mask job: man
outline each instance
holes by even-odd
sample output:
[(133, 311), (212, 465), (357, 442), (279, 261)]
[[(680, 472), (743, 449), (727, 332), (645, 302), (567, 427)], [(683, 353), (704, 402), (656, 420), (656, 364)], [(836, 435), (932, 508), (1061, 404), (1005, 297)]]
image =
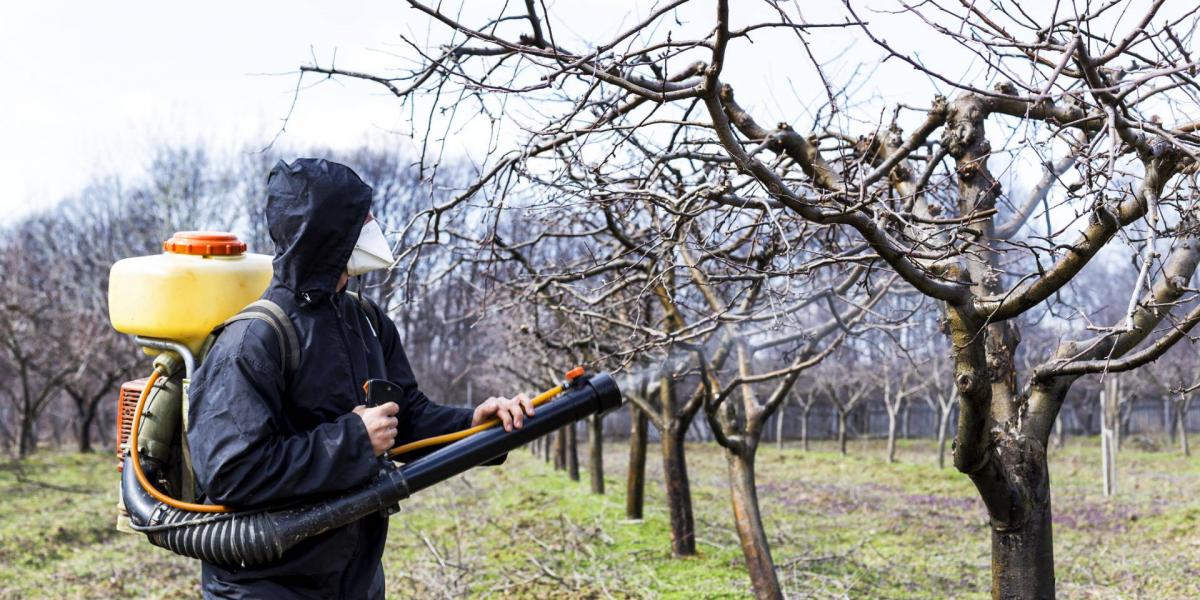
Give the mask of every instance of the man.
[[(232, 322), (220, 334), (190, 386), (188, 442), (198, 483), (206, 501), (240, 507), (274, 505), (339, 492), (368, 482), (380, 470), (380, 456), (394, 445), (467, 428), (498, 416), (509, 430), (534, 411), (527, 397), (492, 398), (475, 409), (441, 407), (431, 402), (419, 389), (393, 322), (374, 304), (365, 303), (344, 292), (349, 275), (389, 266), (392, 258), (381, 231), (370, 216), (372, 190), (349, 167), (323, 160), (301, 159), (289, 164), (281, 162), (269, 174), (266, 214), (270, 234), (276, 246), (272, 280), (263, 297), (279, 305), (293, 323), (299, 337), (300, 361), (294, 372), (285, 369), (273, 325), (257, 319)], [(388, 525), (387, 517), (376, 514), (302, 542), (273, 564), (252, 568), (229, 568), (203, 563), (202, 586), (205, 598), (382, 598), (384, 578), (381, 561)], [(403, 388), (403, 403), (364, 408), (363, 382), (372, 378), (386, 378)]]

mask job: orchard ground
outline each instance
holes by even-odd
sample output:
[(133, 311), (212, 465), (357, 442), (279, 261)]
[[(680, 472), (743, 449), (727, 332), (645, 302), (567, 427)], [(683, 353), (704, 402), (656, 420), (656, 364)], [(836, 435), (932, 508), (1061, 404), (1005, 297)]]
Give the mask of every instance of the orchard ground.
[[(751, 593), (731, 520), (723, 456), (714, 444), (690, 444), (688, 450), (700, 555), (672, 560), (656, 447), (649, 448), (646, 520), (632, 523), (624, 519), (624, 481), (627, 445), (613, 441), (606, 443), (607, 496), (590, 495), (586, 477), (576, 483), (526, 451), (515, 452), (504, 467), (478, 470), (413, 497), (392, 520), (385, 563), (390, 598), (463, 597), (746, 597)], [(763, 445), (758, 462), (761, 503), (775, 560), (789, 598), (983, 598), (989, 589), (989, 535), (982, 506), (968, 480), (950, 468), (939, 470), (931, 442), (902, 442), (898, 464), (887, 465), (879, 442), (853, 442), (847, 458), (823, 442), (807, 453), (792, 444), (782, 451)], [(1108, 500), (1101, 495), (1097, 440), (1076, 438), (1051, 454), (1058, 595), (1069, 598), (1200, 598), (1200, 457), (1185, 459), (1174, 448), (1128, 439), (1119, 456), (1118, 495)], [(112, 523), (117, 479), (113, 455), (42, 452), (20, 465), (4, 464), (0, 478), (0, 598), (198, 598), (198, 564), (149, 545), (140, 537), (115, 532)]]

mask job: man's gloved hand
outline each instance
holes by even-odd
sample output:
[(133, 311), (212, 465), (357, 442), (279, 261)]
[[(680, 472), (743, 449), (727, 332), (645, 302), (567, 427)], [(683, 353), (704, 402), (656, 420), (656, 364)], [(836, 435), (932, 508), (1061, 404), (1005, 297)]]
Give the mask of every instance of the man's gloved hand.
[(534, 407), (531, 400), (524, 394), (519, 394), (513, 398), (493, 397), (476, 407), (473, 415), (472, 426), (477, 426), (493, 418), (499, 418), (505, 431), (512, 431), (514, 427), (520, 429), (523, 425), (524, 416), (534, 416)]
[(397, 435), (398, 421), (395, 416), (399, 410), (399, 406), (394, 402), (388, 402), (381, 405), (369, 408), (361, 405), (355, 408), (353, 412), (360, 416), (368, 433), (375, 455), (381, 455), (393, 446)]

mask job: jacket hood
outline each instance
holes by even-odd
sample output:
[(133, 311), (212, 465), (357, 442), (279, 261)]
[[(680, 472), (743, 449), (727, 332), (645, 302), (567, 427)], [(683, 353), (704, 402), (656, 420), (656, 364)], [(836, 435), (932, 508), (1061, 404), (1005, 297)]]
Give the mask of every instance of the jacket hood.
[(347, 264), (371, 206), (372, 191), (350, 167), (322, 159), (302, 158), (288, 164), (281, 160), (268, 175), (266, 217), (270, 235), (275, 245), (273, 267), (274, 279), (297, 294), (317, 291), (333, 294)]

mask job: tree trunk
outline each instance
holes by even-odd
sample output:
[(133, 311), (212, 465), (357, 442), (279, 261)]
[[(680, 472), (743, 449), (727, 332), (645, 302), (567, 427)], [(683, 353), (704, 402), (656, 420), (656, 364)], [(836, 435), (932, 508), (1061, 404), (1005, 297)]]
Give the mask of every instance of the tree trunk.
[(566, 464), (567, 447), (566, 440), (566, 427), (562, 427), (555, 433), (553, 442), (554, 448), (554, 466), (555, 470), (561, 470), (565, 468)]
[(1115, 379), (1110, 375), (1100, 394), (1100, 406), (1101, 426), (1100, 439), (1103, 494), (1108, 497), (1114, 494), (1116, 486), (1115, 457), (1116, 450), (1115, 445), (1116, 437), (1114, 426), (1119, 428), (1118, 403), (1118, 397), (1116, 391)]
[(81, 453), (89, 453), (93, 451), (91, 436), (91, 431), (97, 412), (97, 406), (93, 404), (81, 412), (78, 442), (78, 451)]
[(626, 518), (633, 520), (641, 520), (643, 516), (644, 501), (645, 471), (648, 431), (648, 416), (642, 411), (635, 408), (631, 408), (630, 454), (627, 480), (626, 501)]
[(1176, 440), (1177, 420), (1173, 412), (1173, 402), (1170, 398), (1170, 394), (1164, 394), (1163, 411), (1164, 425), (1168, 438), (1170, 444), (1174, 444)]
[(1054, 437), (1053, 439), (1055, 447), (1060, 449), (1064, 447), (1065, 443), (1065, 431), (1061, 412), (1056, 417), (1054, 431)]
[(543, 445), (541, 449), (543, 453), (543, 460), (546, 462), (550, 462), (552, 458), (552, 448), (553, 444), (552, 441), (556, 434), (552, 433), (551, 435), (545, 436), (542, 440)]
[(1114, 449), (1113, 446), (1113, 435), (1110, 429), (1104, 428), (1101, 433), (1101, 455), (1102, 479), (1103, 493), (1105, 497), (1112, 496), (1115, 492), (1116, 481)]
[(783, 450), (784, 446), (783, 436), (784, 424), (784, 419), (787, 407), (786, 402), (779, 406), (776, 416), (776, 426), (775, 431), (777, 450)]
[(946, 441), (947, 437), (948, 427), (952, 411), (950, 407), (942, 407), (939, 418), (937, 438), (938, 448), (938, 464), (939, 468), (945, 468)]
[(605, 494), (604, 482), (602, 444), (603, 428), (603, 416), (595, 413), (589, 420), (589, 465), (591, 488), (593, 494)]
[(674, 556), (689, 556), (695, 554), (695, 529), (691, 498), (684, 449), (685, 430), (679, 427), (670, 427), (662, 435), (662, 448), (664, 468), (664, 481), (670, 517), (672, 544), (672, 552)]
[(808, 432), (809, 418), (809, 408), (806, 406), (802, 414), (801, 433), (803, 448), (806, 452), (810, 450), (810, 445)]
[(1178, 435), (1180, 442), (1180, 447), (1185, 457), (1190, 457), (1190, 452), (1187, 428), (1187, 414), (1186, 406), (1181, 405), (1177, 410), (1176, 418), (1178, 430)]
[(846, 415), (845, 411), (838, 411), (838, 442), (840, 447), (840, 451), (843, 456), (847, 454), (846, 423)]
[(902, 439), (910, 439), (910, 431), (909, 427), (910, 423), (910, 404), (906, 401), (902, 410), (901, 431)]
[(37, 440), (36, 435), (35, 420), (25, 413), (22, 418), (20, 425), (20, 430), (18, 448), (18, 458), (22, 459), (33, 453), (37, 448)]
[(896, 411), (889, 407), (887, 411), (888, 419), (887, 446), (887, 463), (895, 463), (896, 438), (897, 420)]
[(575, 481), (580, 481), (578, 457), (576, 424), (572, 423), (565, 428), (566, 436), (566, 464), (570, 480)]
[(759, 599), (782, 599), (783, 595), (776, 574), (770, 552), (769, 544), (763, 527), (756, 490), (754, 467), (754, 454), (752, 450), (740, 453), (727, 450), (726, 455), (729, 471), (731, 497), (736, 528), (755, 595)]
[(1040, 443), (1031, 440), (1001, 441), (1002, 448), (992, 451), (990, 464), (971, 476), (989, 509), (992, 531), (992, 596), (996, 599), (1051, 599), (1055, 597), (1055, 587), (1050, 488), (1045, 452)]

